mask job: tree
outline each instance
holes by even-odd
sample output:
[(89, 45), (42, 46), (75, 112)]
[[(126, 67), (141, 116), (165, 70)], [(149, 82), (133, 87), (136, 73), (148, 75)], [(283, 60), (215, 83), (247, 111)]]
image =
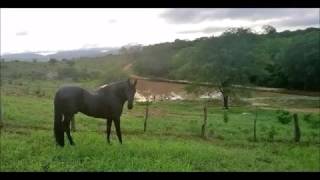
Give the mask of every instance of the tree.
[(319, 53), (320, 49), (319, 38), (319, 32), (311, 32), (294, 38), (293, 38), (292, 42), (287, 49), (283, 57), (281, 66), (282, 65), (284, 72), (288, 78), (288, 88), (308, 90), (320, 90), (320, 68)]
[(55, 60), (57, 59), (51, 58), (50, 57), (49, 64), (54, 65), (59, 61)]
[(216, 86), (223, 96), (223, 105), (226, 110), (229, 106), (229, 97), (234, 94), (234, 85), (239, 83), (244, 84), (249, 82), (249, 77), (259, 72), (259, 67), (256, 62), (252, 52), (258, 40), (256, 34), (252, 33), (250, 29), (244, 28), (233, 28), (223, 33), (221, 37), (211, 38), (198, 44), (193, 47), (185, 49), (177, 54), (174, 61), (176, 67), (182, 66), (177, 70), (176, 76), (181, 77), (199, 82), (207, 82)]
[(265, 25), (261, 27), (263, 28), (261, 29), (263, 29), (265, 34), (274, 34), (278, 31), (275, 30), (277, 29), (270, 25)]
[(119, 51), (121, 55), (124, 55), (127, 60), (133, 60), (137, 59), (137, 57), (142, 50), (143, 46), (139, 44), (137, 45), (127, 46), (121, 47)]
[(145, 75), (160, 76), (164, 77), (169, 73), (169, 69), (170, 63), (171, 58), (176, 51), (169, 43), (163, 43), (157, 45), (144, 47), (141, 53), (137, 56), (137, 60), (135, 64), (133, 66), (134, 70), (138, 72), (140, 74)]
[(287, 48), (291, 42), (291, 39), (287, 38), (280, 37), (276, 38), (270, 38), (265, 36), (255, 47), (253, 50), (253, 55), (256, 60), (255, 62), (259, 64), (263, 68), (259, 68), (260, 72), (255, 75), (254, 77), (250, 77), (250, 81), (256, 85), (268, 86), (275, 87), (285, 87), (287, 84), (287, 77), (283, 70), (281, 63), (284, 55), (287, 50)]
[[(224, 94), (235, 94), (232, 85), (236, 83), (238, 84), (251, 83), (255, 85), (271, 87), (313, 90), (320, 90), (320, 61), (317, 60), (319, 56), (319, 28), (309, 28), (305, 30), (276, 32), (275, 28), (266, 24), (263, 28), (265, 34), (258, 34), (254, 33), (248, 28), (231, 28), (224, 32), (221, 36), (200, 38), (193, 41), (186, 41), (177, 39), (171, 43), (164, 43), (142, 47), (144, 48), (137, 57), (133, 64), (133, 68), (135, 72), (141, 75), (146, 76), (160, 77), (172, 79), (182, 79), (196, 81), (202, 81), (216, 84)], [(229, 97), (225, 96), (226, 105)]]
[(152, 76), (170, 78), (174, 78), (170, 76), (170, 71), (175, 71), (175, 69), (171, 69), (172, 67), (172, 60), (175, 54), (179, 52), (182, 49), (189, 47), (192, 43), (191, 41), (188, 41), (176, 39), (174, 42), (170, 43), (162, 43), (154, 45), (149, 46), (145, 46), (142, 50), (138, 55), (136, 59), (136, 61), (133, 67), (135, 71), (142, 75), (148, 76)]

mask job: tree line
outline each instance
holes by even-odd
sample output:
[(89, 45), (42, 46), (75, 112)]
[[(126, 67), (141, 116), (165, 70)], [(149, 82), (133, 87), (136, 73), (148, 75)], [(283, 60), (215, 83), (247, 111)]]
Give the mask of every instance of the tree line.
[(180, 40), (178, 39), (171, 43), (164, 43), (137, 48), (140, 51), (130, 51), (134, 52), (131, 58), (135, 61), (133, 68), (138, 74), (151, 77), (160, 77), (172, 79), (179, 79), (195, 81), (208, 82), (214, 84), (224, 93), (227, 94), (231, 85), (238, 84), (243, 84), (292, 89), (316, 91), (320, 90), (320, 68), (319, 49), (320, 47), (319, 28), (308, 28), (304, 30), (288, 31), (278, 32), (273, 26), (265, 25), (263, 33), (257, 33), (249, 28), (230, 28), (217, 37), (213, 36), (200, 38), (192, 41)]

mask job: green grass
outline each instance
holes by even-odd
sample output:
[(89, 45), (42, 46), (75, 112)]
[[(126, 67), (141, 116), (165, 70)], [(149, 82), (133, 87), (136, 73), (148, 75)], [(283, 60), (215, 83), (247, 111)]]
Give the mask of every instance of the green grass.
[(53, 146), (53, 141), (50, 141), (51, 135), (43, 130), (39, 130), (32, 133), (27, 137), (22, 140), (20, 135), (12, 134), (6, 134), (1, 138), (9, 140), (2, 142), (3, 149), (2, 152), (2, 171), (318, 171), (318, 159), (313, 154), (318, 151), (317, 147), (299, 145), (275, 143), (276, 144), (266, 143), (226, 144), (220, 141), (207, 141), (196, 138), (179, 138), (167, 136), (155, 136), (146, 134), (132, 135), (127, 135), (125, 143), (122, 146), (115, 142), (111, 145), (107, 145), (102, 134), (91, 132), (74, 134), (75, 139), (82, 139), (75, 147), (67, 146), (63, 149)]
[[(299, 113), (302, 136), (300, 143), (293, 143), (293, 124), (281, 125), (277, 120), (276, 110), (266, 109), (258, 109), (257, 132), (258, 142), (252, 142), (253, 130), (253, 121), (255, 114), (255, 109), (249, 106), (231, 107), (228, 113), (229, 120), (226, 124), (223, 119), (223, 111), (219, 104), (213, 102), (209, 104), (208, 117), (207, 138), (201, 138), (200, 133), (203, 117), (202, 102), (196, 101), (157, 102), (150, 105), (150, 117), (148, 121), (147, 132), (143, 133), (144, 111), (145, 105), (136, 103), (133, 110), (129, 111), (125, 107), (121, 122), (124, 143), (120, 145), (115, 134), (113, 125), (111, 145), (107, 144), (105, 134), (105, 120), (97, 119), (80, 114), (76, 115), (76, 131), (73, 135), (76, 146), (67, 145), (63, 148), (57, 147), (53, 137), (53, 113), (52, 94), (59, 82), (47, 82), (46, 87), (51, 87), (44, 92), (50, 96), (38, 96), (32, 93), (28, 94), (18, 88), (4, 87), (2, 99), (3, 109), (3, 119), (4, 127), (1, 133), (1, 146), (0, 171), (320, 171), (319, 137), (319, 129), (311, 126), (301, 118), (304, 113)], [(276, 133), (273, 141), (269, 139), (268, 134), (272, 126), (275, 127)], [(312, 113), (312, 119), (320, 118), (317, 114)], [(81, 84), (92, 88), (95, 85)], [(19, 88), (25, 88), (25, 84)]]

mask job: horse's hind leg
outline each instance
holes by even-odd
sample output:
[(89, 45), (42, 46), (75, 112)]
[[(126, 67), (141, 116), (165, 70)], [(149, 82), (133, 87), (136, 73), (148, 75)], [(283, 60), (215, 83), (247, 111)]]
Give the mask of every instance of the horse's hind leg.
[(122, 144), (122, 140), (120, 126), (120, 117), (116, 118), (114, 118), (115, 128), (116, 126), (116, 132), (120, 143)]
[(73, 120), (74, 116), (75, 115), (66, 115), (64, 120), (65, 130), (66, 133), (70, 144), (72, 145), (76, 145), (75, 144), (71, 136), (70, 131), (70, 123), (72, 118)]
[(107, 132), (106, 130), (107, 134), (107, 140), (110, 145), (110, 139), (111, 129), (112, 123), (112, 119), (107, 119)]

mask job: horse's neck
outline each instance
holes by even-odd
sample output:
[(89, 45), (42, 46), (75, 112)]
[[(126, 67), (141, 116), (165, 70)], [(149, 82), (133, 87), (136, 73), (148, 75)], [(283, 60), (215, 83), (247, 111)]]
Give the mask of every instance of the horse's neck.
[(127, 97), (125, 95), (123, 91), (123, 88), (113, 89), (112, 88), (114, 87), (106, 87), (106, 88), (100, 91), (98, 91), (98, 95), (99, 94), (105, 97), (113, 96), (117, 98), (121, 104), (122, 105), (127, 101)]
[(125, 96), (123, 88), (121, 88), (117, 89), (116, 91), (114, 91), (116, 96), (119, 100), (122, 105), (127, 101), (127, 97)]

